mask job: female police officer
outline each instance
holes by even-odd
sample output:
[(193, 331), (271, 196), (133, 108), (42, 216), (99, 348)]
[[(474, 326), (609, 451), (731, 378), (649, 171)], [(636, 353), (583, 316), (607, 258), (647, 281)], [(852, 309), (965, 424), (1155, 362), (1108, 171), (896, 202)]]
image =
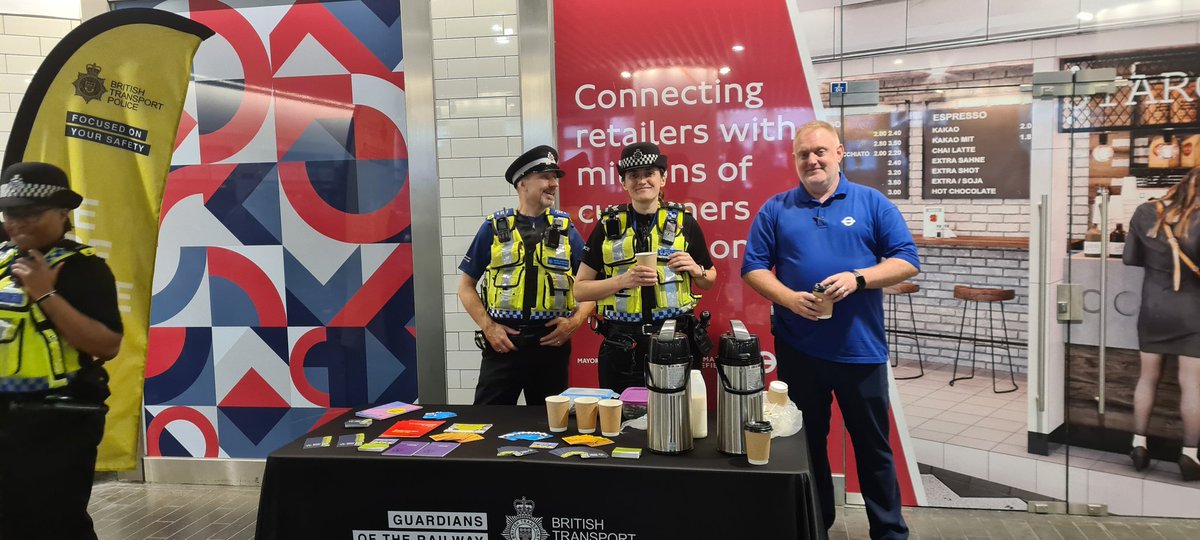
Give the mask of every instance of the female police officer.
[(64, 238), (70, 227), (68, 212), (81, 204), (82, 197), (70, 189), (66, 174), (53, 164), (15, 163), (4, 170), (0, 187), (0, 209), (4, 229), (11, 240), (0, 245), (0, 539), (49, 538), (96, 539), (87, 511), (99, 443), (102, 438), (108, 392), (106, 375), (100, 363), (117, 355), (123, 333), (113, 273), (92, 248)]
[[(631, 386), (642, 386), (648, 339), (666, 320), (677, 319), (681, 330), (696, 337), (697, 323), (691, 314), (700, 296), (692, 292), (692, 284), (704, 290), (712, 287), (717, 276), (699, 224), (682, 205), (663, 201), (663, 188), (666, 182), (667, 157), (652, 143), (634, 143), (623, 149), (617, 168), (631, 203), (609, 207), (604, 211), (589, 238), (575, 284), (575, 295), (578, 300), (597, 300), (598, 312), (603, 319), (600, 330), (606, 337), (598, 352), (599, 386), (620, 392)], [(657, 253), (656, 267), (636, 265), (635, 253), (648, 251)], [(696, 367), (707, 351), (693, 346)], [(709, 345), (705, 335), (694, 344)]]

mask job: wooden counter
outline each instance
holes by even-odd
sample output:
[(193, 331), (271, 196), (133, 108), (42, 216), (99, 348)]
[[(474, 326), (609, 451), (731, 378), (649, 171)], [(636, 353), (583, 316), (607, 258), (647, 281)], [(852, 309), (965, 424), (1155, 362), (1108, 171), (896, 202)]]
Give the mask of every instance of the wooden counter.
[(958, 248), (1029, 249), (1029, 237), (989, 236), (960, 236), (953, 238), (927, 238), (919, 235), (914, 237), (915, 243), (919, 246), (926, 246)]

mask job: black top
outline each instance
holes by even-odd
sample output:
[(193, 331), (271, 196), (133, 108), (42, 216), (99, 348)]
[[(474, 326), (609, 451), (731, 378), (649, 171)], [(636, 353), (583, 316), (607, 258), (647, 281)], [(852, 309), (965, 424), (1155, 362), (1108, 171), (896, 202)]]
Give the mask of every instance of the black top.
[[(1179, 291), (1174, 290), (1174, 254), (1168, 242), (1165, 231), (1160, 231), (1154, 239), (1146, 235), (1155, 225), (1157, 218), (1155, 203), (1149, 202), (1139, 206), (1132, 217), (1123, 254), (1123, 261), (1126, 265), (1139, 266), (1145, 269), (1138, 320), (1139, 347), (1142, 351), (1164, 354), (1200, 355), (1200, 280), (1185, 264), (1180, 264), (1181, 277)], [(1180, 247), (1193, 261), (1200, 261), (1200, 217), (1193, 217), (1186, 237), (1177, 235)]]
[(123, 333), (123, 326), (118, 305), (115, 279), (105, 260), (95, 255), (77, 254), (64, 260), (56, 284), (57, 292), (80, 312), (98, 321), (116, 333)]
[[(704, 269), (712, 268), (713, 264), (704, 235), (696, 219), (689, 213), (683, 213), (682, 230), (688, 246), (687, 251), (696, 263)], [(603, 220), (598, 220), (588, 239), (585, 249), (583, 263), (597, 272), (599, 279), (604, 279), (603, 243), (605, 239)], [(643, 214), (635, 212), (633, 228), (644, 234), (653, 229), (657, 213)], [(653, 287), (642, 287), (642, 301), (644, 320), (651, 320), (650, 311), (657, 307)]]

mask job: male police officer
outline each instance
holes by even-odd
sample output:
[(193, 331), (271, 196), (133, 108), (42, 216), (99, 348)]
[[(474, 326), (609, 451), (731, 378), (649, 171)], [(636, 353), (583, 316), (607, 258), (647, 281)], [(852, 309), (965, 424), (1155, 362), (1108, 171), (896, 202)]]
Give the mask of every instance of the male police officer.
[[(481, 331), (476, 333), (476, 343), (484, 351), (474, 404), (515, 404), (522, 389), (528, 405), (542, 405), (546, 396), (558, 394), (567, 388), (570, 337), (586, 320), (595, 305), (592, 301), (576, 304), (572, 289), (574, 276), (583, 253), (583, 242), (566, 213), (552, 208), (563, 172), (558, 166), (558, 152), (545, 145), (530, 149), (514, 161), (505, 174), (505, 179), (516, 188), (519, 198), (518, 208), (500, 210), (485, 220), (459, 266), (462, 272), (457, 293), (460, 300)], [(475, 289), (482, 277), (481, 293)]]

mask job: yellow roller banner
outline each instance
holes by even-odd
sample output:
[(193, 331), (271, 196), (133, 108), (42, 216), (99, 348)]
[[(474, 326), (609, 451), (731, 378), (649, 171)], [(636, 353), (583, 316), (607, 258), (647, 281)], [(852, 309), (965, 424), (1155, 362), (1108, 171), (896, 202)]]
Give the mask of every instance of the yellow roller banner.
[(76, 27), (51, 51), (34, 76), (18, 110), (4, 158), (4, 166), (22, 160), (54, 163), (68, 172), (73, 188), (84, 196), (84, 203), (72, 216), (79, 241), (95, 246), (115, 273), (125, 332), (120, 355), (105, 366), (112, 378), (105, 437), (100, 446), (97, 470), (131, 470), (136, 464), (153, 272), (161, 202), (189, 81), (193, 56), (202, 41), (213, 34), (209, 28), (181, 16), (155, 9), (121, 9), (100, 15)]

